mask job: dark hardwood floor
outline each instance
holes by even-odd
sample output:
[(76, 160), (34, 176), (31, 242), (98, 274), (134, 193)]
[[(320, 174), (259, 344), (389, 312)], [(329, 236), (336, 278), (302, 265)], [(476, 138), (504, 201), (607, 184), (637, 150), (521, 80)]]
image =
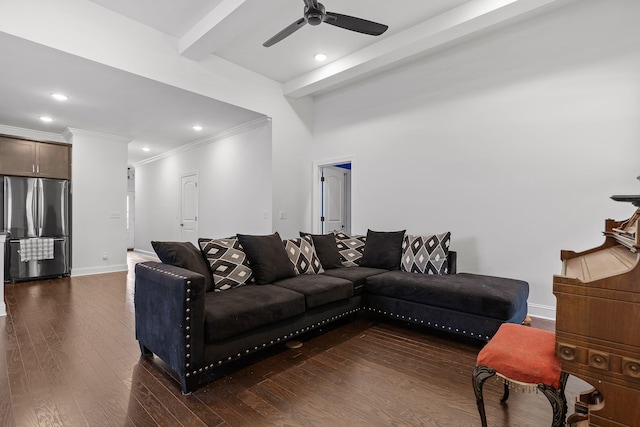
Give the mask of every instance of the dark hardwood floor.
[[(471, 383), (471, 375), (480, 345), (453, 336), (360, 316), (356, 319), (303, 338), (304, 345), (297, 350), (281, 346), (225, 368), (214, 381), (185, 397), (164, 363), (156, 358), (141, 358), (134, 332), (133, 275), (132, 271), (89, 276), (9, 284), (5, 288), (8, 315), (0, 318), (0, 426), (392, 426), (480, 426)], [(502, 384), (490, 379), (484, 387), (489, 426), (550, 426), (551, 407), (542, 394), (512, 392), (507, 405), (499, 404)], [(587, 387), (580, 381), (570, 377), (568, 385), (568, 401)], [(553, 322), (535, 319), (532, 326), (553, 329)], [(130, 266), (142, 258), (130, 252)]]

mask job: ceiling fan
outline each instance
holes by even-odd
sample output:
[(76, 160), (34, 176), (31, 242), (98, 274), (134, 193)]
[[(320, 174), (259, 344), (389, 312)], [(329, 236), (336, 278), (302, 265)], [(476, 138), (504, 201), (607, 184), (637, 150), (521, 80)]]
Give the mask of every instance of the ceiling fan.
[(311, 25), (316, 26), (324, 22), (345, 29), (365, 34), (377, 36), (383, 34), (389, 26), (355, 17), (327, 11), (324, 6), (316, 0), (304, 0), (305, 5), (304, 12), (304, 16), (287, 27), (262, 44), (265, 47), (269, 47), (277, 43), (290, 35), (308, 23)]

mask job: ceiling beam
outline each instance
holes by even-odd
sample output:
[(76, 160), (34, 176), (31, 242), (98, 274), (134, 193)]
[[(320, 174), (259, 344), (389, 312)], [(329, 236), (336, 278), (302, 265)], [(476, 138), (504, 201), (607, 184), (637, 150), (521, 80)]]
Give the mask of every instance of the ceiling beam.
[(318, 94), (383, 71), (400, 64), (437, 51), (445, 47), (494, 28), (544, 11), (553, 6), (558, 6), (575, 0), (474, 0), (460, 6), (401, 32), (383, 39), (356, 52), (285, 83), (283, 90), (286, 97), (295, 98)]
[(249, 0), (223, 0), (212, 11), (205, 16), (182, 37), (178, 41), (179, 54), (198, 61), (215, 50), (217, 45), (224, 39), (228, 38), (231, 34), (222, 31), (222, 23), (233, 14), (239, 12), (246, 4)]

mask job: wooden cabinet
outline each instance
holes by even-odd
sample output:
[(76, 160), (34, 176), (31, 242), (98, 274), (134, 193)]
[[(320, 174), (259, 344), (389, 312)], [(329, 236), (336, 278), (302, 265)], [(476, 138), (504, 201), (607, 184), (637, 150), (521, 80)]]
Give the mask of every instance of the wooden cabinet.
[(0, 175), (34, 176), (46, 178), (71, 179), (70, 152), (70, 145), (65, 145), (39, 142), (6, 137), (0, 137)]
[(70, 147), (67, 145), (63, 145), (40, 143), (36, 143), (36, 174), (41, 177), (65, 179), (71, 179), (70, 156)]
[(640, 208), (632, 217), (625, 221), (605, 220), (605, 241), (601, 246), (581, 252), (561, 251), (562, 273), (553, 277), (553, 292), (557, 299), (556, 322), (556, 352), (561, 362), (562, 370), (591, 384), (597, 391), (583, 393), (576, 401), (576, 414), (570, 417), (570, 425), (586, 425), (604, 427), (637, 426), (640, 419), (640, 329), (640, 237), (638, 226), (640, 222)]

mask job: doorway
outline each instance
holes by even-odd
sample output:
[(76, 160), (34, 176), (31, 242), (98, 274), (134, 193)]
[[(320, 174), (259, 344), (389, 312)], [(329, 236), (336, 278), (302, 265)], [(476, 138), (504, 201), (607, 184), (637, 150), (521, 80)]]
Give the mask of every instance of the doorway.
[(180, 236), (182, 241), (189, 241), (193, 243), (197, 243), (198, 231), (198, 173), (189, 173), (181, 175), (181, 199)]
[(322, 234), (333, 232), (343, 232), (349, 234), (351, 233), (351, 161), (347, 162), (328, 165), (323, 165), (319, 167), (320, 182), (320, 206), (319, 229)]

